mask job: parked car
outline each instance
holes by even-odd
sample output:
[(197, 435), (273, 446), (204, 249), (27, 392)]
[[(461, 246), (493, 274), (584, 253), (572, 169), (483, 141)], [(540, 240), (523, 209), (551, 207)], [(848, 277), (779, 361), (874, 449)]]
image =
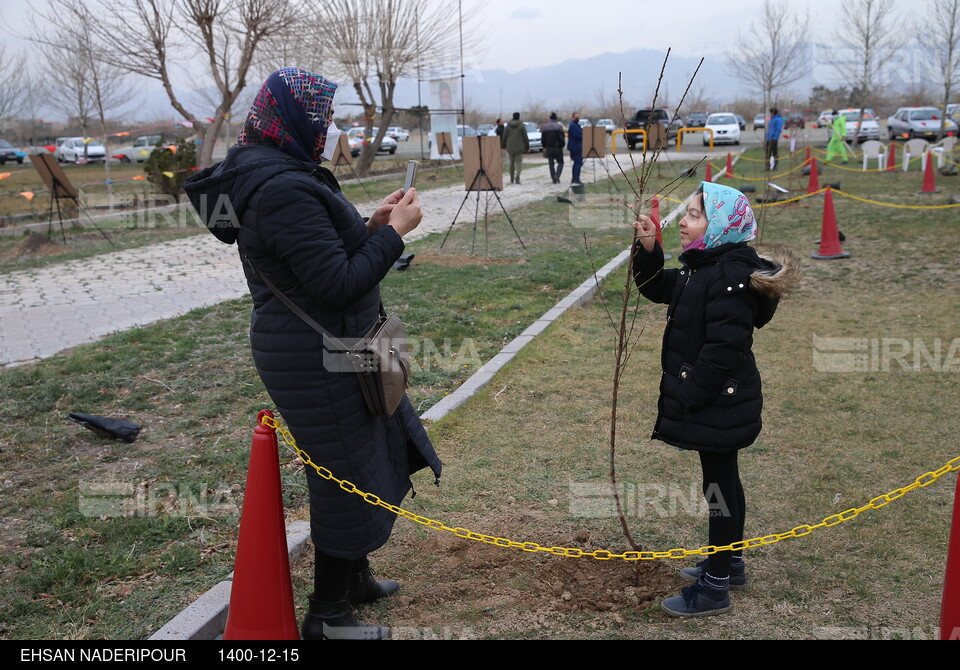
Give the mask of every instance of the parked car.
[(802, 112), (785, 110), (781, 114), (784, 120), (783, 128), (787, 129), (791, 128), (802, 129), (805, 127), (807, 119), (805, 115)]
[(589, 127), (593, 126), (590, 120), (585, 118), (582, 118), (578, 120), (579, 125), (583, 128)]
[(686, 127), (694, 128), (705, 127), (709, 115), (705, 112), (691, 112), (686, 119)]
[[(940, 131), (943, 112), (939, 109), (934, 107), (908, 107), (898, 109), (896, 113), (887, 119), (889, 140), (921, 138), (933, 139), (937, 137)], [(958, 126), (953, 120), (947, 118), (944, 130), (956, 134)]]
[[(716, 113), (710, 115), (705, 122), (705, 129), (713, 130), (713, 138), (714, 144), (729, 144), (740, 145), (740, 127), (735, 115), (730, 113)], [(710, 132), (703, 132), (703, 145), (708, 146), (710, 139)]]
[(122, 162), (126, 163), (137, 162), (145, 162), (149, 157), (152, 152), (163, 139), (162, 135), (139, 136), (132, 145), (122, 148), (115, 153), (111, 154), (111, 158), (116, 158)]
[(832, 109), (831, 109), (821, 111), (821, 112), (816, 121), (816, 127), (819, 128), (829, 127), (832, 123)]
[(8, 162), (16, 162), (21, 165), (24, 161), (25, 153), (17, 150), (7, 141), (0, 138), (0, 165), (4, 165)]
[(766, 119), (765, 115), (761, 113), (756, 115), (753, 120), (753, 131), (761, 128), (765, 128), (765, 123)]
[[(667, 132), (667, 144), (671, 139), (675, 140), (679, 130), (684, 125), (679, 118), (674, 119), (670, 113), (664, 108), (650, 109), (650, 108), (638, 110), (630, 121), (625, 124), (625, 130), (646, 130), (649, 124), (659, 124), (665, 127)], [(631, 134), (627, 133), (626, 137), (629, 147), (632, 151), (642, 140), (638, 134)]]
[(879, 140), (880, 134), (880, 125), (870, 109), (868, 109), (864, 112), (862, 126), (860, 122), (861, 118), (861, 109), (847, 108), (838, 110), (838, 113), (844, 115), (847, 120), (847, 130), (846, 141), (852, 143), (855, 139), (858, 144), (870, 140)]
[[(365, 138), (365, 128), (351, 128), (347, 133), (348, 143), (352, 156), (356, 157), (360, 155), (363, 146), (374, 138), (379, 132), (379, 128), (373, 128), (371, 138)], [(385, 135), (379, 148), (378, 152), (385, 152), (391, 154), (395, 154), (397, 149), (397, 141), (388, 135)]]
[[(467, 125), (457, 125), (457, 136), (458, 148), (461, 153), (463, 152), (463, 137), (474, 137), (479, 135), (478, 131), (471, 126)], [(432, 148), (433, 135), (432, 133), (428, 139), (428, 147)]]
[(529, 142), (529, 148), (531, 152), (542, 152), (542, 136), (538, 126), (532, 122), (524, 122), (524, 126), (526, 130)]
[(496, 126), (493, 124), (481, 124), (476, 127), (477, 134), (481, 136), (487, 136), (491, 134), (491, 131), (493, 131), (493, 135), (495, 135)]
[(607, 118), (601, 119), (597, 122), (596, 126), (605, 128), (607, 133), (610, 134), (617, 129), (616, 123), (612, 119)]
[(960, 124), (960, 103), (952, 103), (947, 106), (947, 115), (956, 123)]
[(104, 162), (106, 159), (106, 148), (98, 141), (93, 139), (78, 137), (72, 138), (62, 138), (65, 140), (57, 146), (53, 156), (60, 162), (73, 162), (77, 163), (88, 162)]
[(410, 132), (402, 127), (388, 127), (387, 131), (387, 135), (395, 140), (400, 141), (408, 141), (410, 137)]
[(746, 122), (743, 116), (739, 114), (735, 114), (736, 118), (738, 122), (739, 127), (741, 131), (745, 131), (746, 127)]

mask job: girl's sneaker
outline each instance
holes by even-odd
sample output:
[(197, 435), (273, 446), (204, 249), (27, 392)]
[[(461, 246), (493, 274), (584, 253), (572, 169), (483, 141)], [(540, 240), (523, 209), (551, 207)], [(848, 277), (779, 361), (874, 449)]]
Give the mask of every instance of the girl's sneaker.
[[(741, 589), (746, 586), (745, 567), (745, 562), (732, 562), (730, 566), (730, 573), (729, 588), (734, 589)], [(696, 581), (703, 575), (708, 561), (705, 559), (692, 568), (684, 568), (679, 571), (679, 575), (683, 578), (689, 581)]]
[(675, 596), (662, 601), (661, 606), (664, 612), (673, 617), (698, 617), (718, 615), (730, 611), (729, 588), (717, 589), (706, 584), (702, 579), (698, 579), (693, 585), (682, 589), (681, 595)]

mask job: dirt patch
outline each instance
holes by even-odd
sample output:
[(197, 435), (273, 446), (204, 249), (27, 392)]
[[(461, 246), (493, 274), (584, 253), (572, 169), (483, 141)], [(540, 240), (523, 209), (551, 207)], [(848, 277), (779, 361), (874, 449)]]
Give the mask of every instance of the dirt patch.
[[(428, 630), (452, 637), (550, 637), (583, 636), (583, 626), (599, 635), (605, 635), (659, 603), (661, 599), (676, 594), (684, 584), (676, 577), (674, 567), (661, 562), (628, 563), (621, 561), (603, 562), (585, 558), (567, 558), (496, 547), (440, 532), (414, 540), (404, 533), (402, 538), (395, 535), (374, 561), (378, 566), (395, 558), (408, 567), (410, 556), (430, 557), (429, 566), (421, 565), (424, 574), (402, 575), (404, 588), (388, 605), (389, 619), (397, 637), (406, 639)], [(541, 511), (521, 511), (506, 515), (512, 528), (505, 531), (508, 538), (528, 535), (531, 527), (543, 528), (549, 521)], [(555, 543), (559, 546), (593, 549), (589, 531), (560, 532), (537, 540)]]
[(417, 254), (413, 262), (444, 267), (489, 266), (517, 265), (526, 263), (526, 259), (494, 258), (490, 257), (455, 254)]
[(35, 233), (30, 233), (26, 238), (10, 250), (7, 255), (11, 257), (34, 256), (45, 256), (62, 254), (72, 252), (71, 248), (56, 242), (49, 238)]
[(554, 605), (557, 610), (575, 612), (623, 612), (629, 610), (643, 609), (678, 591), (682, 585), (675, 575), (675, 571), (660, 563), (647, 561), (634, 563), (619, 561), (602, 562), (593, 560), (577, 559), (553, 561), (542, 570), (539, 576), (542, 583), (554, 598)]

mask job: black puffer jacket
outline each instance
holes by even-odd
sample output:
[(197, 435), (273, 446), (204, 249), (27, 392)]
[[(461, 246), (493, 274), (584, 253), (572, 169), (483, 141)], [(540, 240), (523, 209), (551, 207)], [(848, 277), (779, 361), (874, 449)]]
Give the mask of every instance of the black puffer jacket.
[(652, 437), (684, 449), (719, 452), (742, 449), (751, 445), (761, 430), (762, 393), (760, 376), (752, 353), (753, 331), (766, 325), (774, 315), (781, 296), (796, 284), (799, 277), (798, 265), (790, 253), (779, 249), (775, 259), (762, 258), (747, 244), (725, 244), (710, 250), (689, 250), (680, 255), (682, 269), (664, 269), (664, 255), (659, 243), (652, 252), (646, 252), (638, 241), (634, 250), (633, 273), (641, 293), (653, 302), (669, 304), (662, 348), (662, 370), (658, 416)]
[[(193, 175), (184, 188), (202, 218), (221, 242), (234, 243), (268, 279), (331, 333), (340, 338), (362, 337), (376, 321), (380, 304), (379, 283), (405, 248), (401, 239), (389, 225), (370, 235), (361, 216), (345, 198), (331, 172), (293, 159), (271, 147), (245, 146), (232, 149), (223, 163)], [(321, 337), (277, 298), (249, 267), (244, 267), (253, 302), (250, 336), (256, 368), (274, 402), (298, 443), (317, 464), (392, 504), (399, 504), (411, 487), (410, 474), (429, 465), (438, 478), (442, 467), (410, 402), (406, 398), (392, 418), (375, 418), (368, 413), (355, 373), (325, 370)], [(356, 561), (388, 540), (396, 516), (320, 478), (307, 466), (311, 503), (312, 536), (317, 547), (330, 556)]]

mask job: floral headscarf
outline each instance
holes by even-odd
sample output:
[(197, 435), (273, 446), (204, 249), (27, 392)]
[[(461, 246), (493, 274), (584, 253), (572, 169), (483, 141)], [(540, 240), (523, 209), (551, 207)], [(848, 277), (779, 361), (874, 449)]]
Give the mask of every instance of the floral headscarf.
[(250, 110), (238, 138), (238, 145), (261, 145), (272, 146), (299, 160), (319, 163), (326, 141), (328, 127), (332, 119), (332, 101), (338, 85), (321, 76), (298, 68), (283, 68), (270, 75), (260, 90)]
[(727, 243), (737, 243), (753, 240), (756, 236), (757, 225), (753, 211), (746, 196), (736, 189), (710, 182), (702, 182), (704, 209), (704, 215), (707, 219), (708, 225), (704, 235), (685, 249), (711, 249)]

